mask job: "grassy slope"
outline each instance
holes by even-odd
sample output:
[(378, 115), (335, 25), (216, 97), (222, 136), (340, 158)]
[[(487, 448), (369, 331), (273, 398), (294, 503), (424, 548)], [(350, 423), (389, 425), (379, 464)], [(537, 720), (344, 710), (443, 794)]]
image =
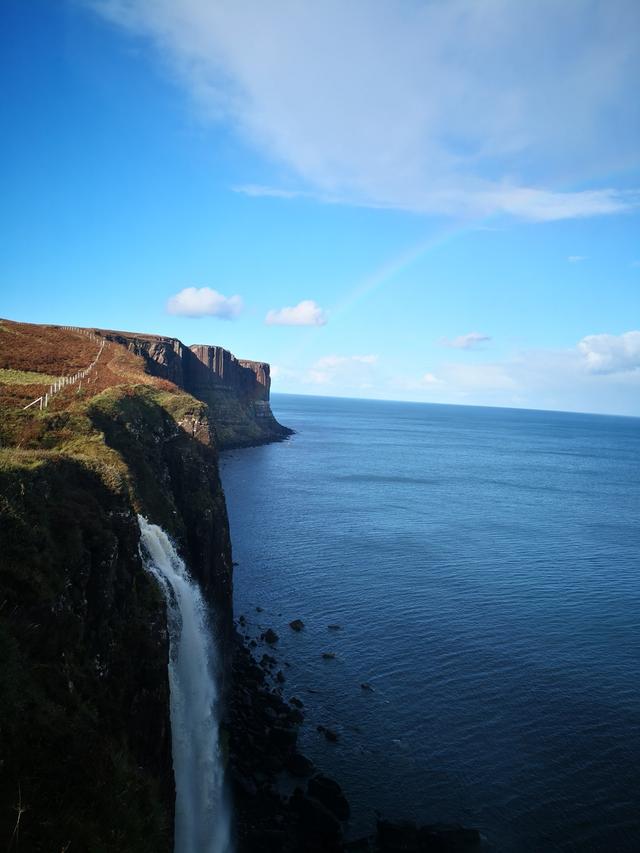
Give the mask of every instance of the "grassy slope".
[[(64, 389), (45, 411), (20, 408), (39, 391), (34, 383), (0, 382), (0, 827), (0, 844), (15, 850), (161, 851), (170, 848), (172, 792), (157, 782), (166, 769), (168, 733), (161, 731), (167, 700), (164, 610), (158, 591), (139, 566), (135, 513), (140, 511), (172, 532), (190, 552), (229, 548), (223, 531), (219, 539), (190, 531), (185, 507), (191, 505), (195, 524), (198, 513), (215, 514), (226, 523), (223, 499), (216, 480), (215, 451), (208, 446), (207, 407), (170, 383), (145, 374), (143, 361), (113, 343), (106, 347), (90, 381)], [(0, 369), (69, 376), (95, 359), (97, 344), (73, 331), (5, 322), (0, 323)], [(20, 802), (26, 809), (14, 836)]]

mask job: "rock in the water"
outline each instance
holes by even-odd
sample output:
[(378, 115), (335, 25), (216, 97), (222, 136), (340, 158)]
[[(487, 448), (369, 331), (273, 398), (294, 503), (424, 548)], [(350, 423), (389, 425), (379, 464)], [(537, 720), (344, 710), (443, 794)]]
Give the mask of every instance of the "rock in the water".
[(256, 612), (260, 613), (263, 612), (263, 608), (260, 606), (256, 606)]
[(333, 730), (323, 725), (317, 725), (317, 731), (323, 734), (328, 741), (333, 742), (337, 742), (339, 737), (337, 733)]
[(336, 816), (339, 820), (344, 821), (348, 819), (350, 815), (350, 807), (338, 783), (332, 779), (322, 774), (318, 774), (309, 781), (307, 788), (308, 794), (318, 800)]
[(289, 623), (289, 625), (294, 631), (299, 632), (304, 628), (304, 624), (302, 620), (298, 619), (295, 619)]
[(304, 720), (304, 715), (302, 711), (297, 708), (292, 708), (289, 713), (289, 718), (291, 722), (295, 724), (301, 724)]
[(276, 675), (276, 679), (278, 683), (284, 683), (286, 679), (282, 671), (283, 670), (279, 670)]
[(316, 799), (306, 796), (300, 788), (296, 788), (290, 800), (291, 807), (299, 814), (303, 834), (315, 839), (321, 838), (327, 842), (327, 849), (336, 849), (333, 845), (337, 844), (342, 835), (342, 831), (339, 821), (325, 806)]
[(298, 708), (301, 709), (305, 706), (304, 705), (303, 701), (299, 699), (300, 698), (293, 696), (295, 697), (291, 697), (289, 701), (291, 705), (293, 705)]
[(366, 683), (361, 683), (361, 689), (365, 691), (374, 692), (374, 688), (371, 684), (364, 682)]
[(297, 731), (294, 729), (278, 726), (274, 726), (271, 730), (271, 740), (277, 747), (288, 751), (294, 749), (297, 741)]
[(268, 628), (261, 636), (261, 639), (270, 644), (274, 644), (279, 641), (279, 637), (277, 634), (272, 628)]
[(267, 653), (263, 654), (260, 662), (263, 667), (273, 667), (277, 663), (277, 659)]
[(314, 765), (312, 761), (302, 754), (296, 752), (289, 757), (286, 763), (286, 768), (291, 775), (298, 777), (305, 777), (311, 775), (314, 769)]
[(328, 626), (328, 630), (335, 631), (341, 630), (342, 626), (338, 624), (331, 624), (329, 625)]
[(322, 658), (326, 660), (332, 660), (336, 658), (336, 654), (333, 652), (323, 652), (322, 654)]

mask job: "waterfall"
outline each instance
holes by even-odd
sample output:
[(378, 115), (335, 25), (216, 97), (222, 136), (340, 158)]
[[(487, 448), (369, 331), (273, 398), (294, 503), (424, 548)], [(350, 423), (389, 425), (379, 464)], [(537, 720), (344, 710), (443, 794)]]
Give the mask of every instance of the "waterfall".
[(186, 566), (163, 529), (138, 516), (141, 535), (140, 546), (144, 566), (158, 581), (166, 599), (170, 642), (169, 678), (173, 765), (176, 789), (175, 830), (175, 853), (231, 853), (229, 808), (225, 799), (223, 780), (224, 773), (219, 741), (219, 701), (216, 672), (217, 658), (214, 638), (210, 630), (205, 602), (196, 583), (190, 578)]

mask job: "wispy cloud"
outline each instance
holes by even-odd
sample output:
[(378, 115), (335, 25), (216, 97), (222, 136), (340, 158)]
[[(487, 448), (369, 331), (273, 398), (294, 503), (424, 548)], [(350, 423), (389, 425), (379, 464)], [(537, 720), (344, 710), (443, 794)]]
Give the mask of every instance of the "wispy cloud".
[(348, 356), (330, 355), (322, 357), (316, 361), (314, 366), (319, 369), (334, 368), (342, 366), (348, 363), (375, 364), (378, 360), (378, 356), (373, 354), (366, 355), (356, 355)]
[[(603, 334), (586, 336), (573, 347), (562, 350), (537, 350), (518, 353), (504, 360), (471, 364), (443, 363), (430, 372), (416, 379), (413, 385), (401, 382), (400, 387), (433, 401), (499, 405), (508, 405), (583, 411), (617, 412), (640, 415), (640, 331), (631, 331), (620, 335)], [(630, 393), (630, 388), (637, 389), (635, 397)]]
[(400, 8), (393, 0), (307, 3), (247, 1), (214, 3), (209, 0), (85, 0), (111, 20), (130, 31), (150, 37), (208, 117), (231, 123), (239, 135), (281, 170), (283, 164), (299, 190), (244, 187), (246, 193), (290, 198), (309, 193), (350, 203), (467, 217), (503, 214), (538, 222), (617, 213), (638, 204), (638, 195), (611, 184), (598, 186), (594, 176), (624, 171), (637, 155), (638, 113), (628, 107), (636, 101), (635, 82), (640, 75), (640, 54), (637, 50), (640, 8), (636, 0), (573, 0), (515, 3), (511, 0), (450, 0), (446, 3), (408, 1)]
[(315, 361), (302, 379), (315, 385), (328, 385), (338, 382), (343, 386), (365, 388), (372, 387), (372, 367), (378, 363), (378, 356), (374, 354), (354, 355), (348, 356), (332, 354), (321, 357)]
[(465, 350), (474, 349), (478, 349), (484, 344), (492, 340), (491, 336), (477, 332), (471, 332), (452, 339), (444, 338), (440, 339), (440, 344), (446, 347)]
[(265, 318), (265, 324), (270, 325), (303, 326), (322, 326), (326, 324), (328, 320), (328, 315), (314, 300), (303, 300), (295, 306), (269, 310)]
[(318, 359), (310, 365), (298, 364), (277, 369), (279, 387), (283, 390), (307, 393), (328, 393), (355, 396), (372, 396), (384, 399), (409, 399), (448, 403), (508, 406), (640, 415), (640, 330), (619, 335), (590, 335), (566, 349), (541, 349), (519, 352), (501, 360), (470, 363), (446, 362), (430, 365), (428, 372), (412, 374), (405, 363), (398, 372), (392, 358), (364, 355), (329, 354)]
[(166, 308), (169, 314), (195, 318), (207, 316), (213, 316), (223, 319), (234, 319), (241, 313), (243, 306), (242, 299), (237, 295), (227, 297), (215, 290), (208, 287), (197, 288), (193, 287), (187, 287), (168, 299)]
[(567, 258), (568, 262), (573, 264), (582, 262), (586, 260), (587, 260), (587, 256), (577, 255), (572, 255)]
[(249, 184), (247, 185), (239, 185), (232, 188), (234, 192), (252, 197), (271, 197), (283, 199), (291, 199), (300, 197), (308, 194), (300, 191), (290, 190), (263, 185)]

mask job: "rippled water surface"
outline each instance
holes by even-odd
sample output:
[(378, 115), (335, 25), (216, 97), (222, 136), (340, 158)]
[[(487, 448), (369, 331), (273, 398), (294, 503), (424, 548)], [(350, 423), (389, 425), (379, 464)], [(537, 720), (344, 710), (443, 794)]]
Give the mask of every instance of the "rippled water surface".
[[(307, 722), (301, 735), (302, 750), (341, 781), (354, 809), (352, 833), (369, 829), (376, 808), (387, 815), (478, 826), (496, 851), (640, 851), (640, 420), (546, 412), (346, 400), (277, 395), (272, 402), (277, 418), (298, 432), (289, 442), (224, 454), (222, 467), (234, 545), (236, 613), (246, 613), (252, 637), (270, 625), (281, 635), (277, 653), (286, 675), (285, 696), (299, 695), (307, 706)], [(340, 742), (330, 745), (314, 728), (320, 722), (340, 732)], [(287, 625), (294, 617), (304, 620), (305, 630), (297, 635)], [(324, 651), (335, 652), (334, 661), (321, 658)]]

